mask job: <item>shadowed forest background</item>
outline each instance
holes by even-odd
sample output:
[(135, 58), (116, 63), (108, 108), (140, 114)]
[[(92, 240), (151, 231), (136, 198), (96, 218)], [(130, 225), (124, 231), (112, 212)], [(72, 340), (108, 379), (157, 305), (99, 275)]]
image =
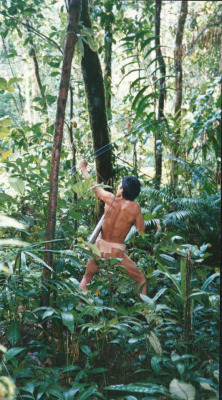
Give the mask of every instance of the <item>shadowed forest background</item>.
[[(3, 0), (0, 5), (0, 294), (0, 400), (27, 399), (39, 400), (56, 399), (156, 400), (161, 399), (218, 400), (219, 360), (219, 276), (220, 254), (221, 115), (222, 56), (221, 1), (69, 0)], [(103, 212), (103, 205), (95, 199), (91, 186), (93, 181), (114, 192), (125, 175), (138, 176), (143, 188), (138, 199), (147, 230), (140, 236), (133, 226), (126, 239), (127, 252), (147, 278), (148, 296), (142, 295), (143, 303), (136, 297), (136, 285), (114, 259), (99, 261), (99, 271), (90, 285), (87, 293), (78, 290), (88, 258), (94, 256), (95, 246), (86, 242)], [(84, 181), (78, 169), (79, 161), (87, 160), (91, 177)]]

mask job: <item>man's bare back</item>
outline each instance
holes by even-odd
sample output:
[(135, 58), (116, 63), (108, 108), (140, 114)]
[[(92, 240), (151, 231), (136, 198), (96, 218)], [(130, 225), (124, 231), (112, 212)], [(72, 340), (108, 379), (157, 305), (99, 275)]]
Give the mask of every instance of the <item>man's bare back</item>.
[(105, 213), (107, 213), (102, 226), (102, 239), (103, 239), (109, 242), (124, 243), (125, 238), (132, 226), (135, 224), (139, 232), (144, 232), (144, 223), (142, 218), (140, 206), (135, 202), (130, 201), (120, 197), (116, 197), (113, 202), (111, 208), (109, 208), (110, 206), (106, 204), (105, 207)]
[[(146, 294), (146, 280), (144, 274), (138, 269), (130, 258), (126, 255), (125, 251), (124, 240), (130, 229), (134, 224), (139, 232), (143, 233), (145, 229), (140, 207), (137, 203), (124, 197), (131, 197), (130, 190), (127, 196), (127, 187), (123, 185), (124, 179), (129, 178), (133, 193), (133, 188), (132, 184), (134, 179), (137, 186), (139, 183), (139, 190), (136, 189), (136, 197), (140, 190), (140, 184), (136, 177), (128, 177), (123, 179), (122, 183), (118, 187), (116, 196), (109, 192), (101, 188), (95, 187), (93, 189), (95, 193), (105, 204), (105, 216), (102, 227), (101, 238), (97, 239), (96, 244), (100, 251), (103, 258), (108, 258), (110, 257), (123, 259), (120, 264), (127, 269), (129, 275), (138, 283), (137, 290), (139, 296), (140, 290), (142, 294)], [(88, 290), (87, 286), (91, 281), (96, 272), (98, 272), (98, 268), (95, 260), (93, 259), (88, 261), (85, 275), (84, 275), (80, 284), (80, 289)], [(85, 179), (90, 176), (88, 173), (86, 167), (87, 165), (83, 160), (80, 164), (80, 168)]]

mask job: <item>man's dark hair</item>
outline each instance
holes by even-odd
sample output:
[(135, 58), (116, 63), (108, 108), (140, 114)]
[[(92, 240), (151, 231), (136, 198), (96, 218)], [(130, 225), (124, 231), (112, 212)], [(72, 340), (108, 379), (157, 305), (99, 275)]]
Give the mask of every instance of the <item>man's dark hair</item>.
[(122, 179), (122, 186), (123, 190), (122, 197), (126, 199), (126, 200), (130, 200), (133, 201), (139, 194), (141, 189), (141, 185), (139, 179), (135, 177), (131, 176), (127, 176)]

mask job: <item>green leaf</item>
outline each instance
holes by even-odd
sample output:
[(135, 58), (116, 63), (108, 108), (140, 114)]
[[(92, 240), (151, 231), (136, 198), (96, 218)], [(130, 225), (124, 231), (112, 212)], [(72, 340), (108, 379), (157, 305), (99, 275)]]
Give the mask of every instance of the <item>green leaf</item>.
[(178, 371), (180, 374), (181, 375), (184, 373), (185, 369), (185, 368), (184, 364), (179, 362), (179, 363), (176, 364), (176, 367)]
[(132, 104), (132, 109), (135, 109), (136, 104), (143, 95), (143, 94), (149, 86), (147, 86), (149, 85), (145, 86), (139, 91), (134, 100)]
[(86, 345), (83, 345), (82, 344), (81, 349), (87, 356), (90, 356), (92, 353), (90, 348)]
[(26, 350), (26, 347), (21, 348), (19, 347), (15, 347), (10, 349), (7, 351), (6, 357), (5, 355), (5, 360), (8, 361), (12, 359), (18, 354), (24, 350)]
[(15, 92), (15, 88), (12, 86), (8, 85), (8, 87), (7, 88), (10, 93)]
[(76, 183), (72, 188), (75, 193), (79, 196), (84, 195), (87, 191), (91, 189), (91, 185), (92, 185), (94, 180), (93, 177), (90, 177), (81, 182)]
[(19, 324), (15, 321), (14, 321), (7, 327), (6, 331), (6, 335), (7, 339), (12, 346), (14, 346), (17, 342), (20, 336), (18, 325)]
[(48, 309), (50, 310), (46, 310), (43, 315), (42, 318), (43, 319), (44, 319), (54, 314), (55, 312), (56, 314), (56, 310), (52, 309)]
[(204, 283), (201, 288), (202, 291), (203, 289), (203, 291), (207, 289), (208, 285), (216, 278), (220, 276), (220, 274), (218, 273), (214, 273), (216, 274), (211, 275)]
[(66, 367), (62, 369), (62, 373), (69, 372), (75, 370), (81, 370), (81, 367), (74, 365), (69, 365), (71, 366), (66, 366)]
[(73, 312), (61, 312), (62, 320), (64, 325), (73, 333), (74, 331), (74, 317), (72, 313)]
[(181, 360), (181, 356), (175, 353), (172, 353), (171, 356), (171, 361), (174, 363), (180, 360)]
[(146, 295), (141, 294), (141, 296), (140, 294), (141, 298), (144, 302), (144, 303), (148, 305), (151, 310), (154, 310), (155, 308), (155, 304), (153, 300), (154, 299), (152, 299)]
[(141, 45), (141, 50), (142, 50), (152, 41), (159, 37), (160, 36), (152, 36), (148, 38), (149, 39), (144, 40), (142, 44)]
[(27, 251), (26, 250), (26, 254), (28, 254), (30, 256), (39, 263), (43, 265), (51, 271), (53, 271), (53, 269), (41, 259), (37, 256), (34, 254)]
[(0, 246), (8, 247), (9, 246), (13, 246), (18, 247), (16, 246), (23, 247), (31, 245), (27, 242), (19, 240), (13, 239), (0, 239)]
[(187, 259), (185, 257), (181, 257), (180, 261), (180, 265), (181, 281), (181, 290), (183, 299), (185, 299), (185, 293), (186, 277), (186, 265)]
[(95, 374), (107, 372), (109, 370), (106, 368), (95, 368), (89, 372), (92, 374)]
[(180, 399), (185, 400), (195, 400), (195, 396), (196, 390), (195, 392), (195, 387), (190, 384), (184, 383), (185, 382), (180, 382), (176, 379), (173, 379), (170, 384), (170, 393), (176, 396)]
[(212, 386), (211, 387), (209, 383), (203, 381), (199, 381), (199, 382), (201, 386), (204, 390), (213, 391), (211, 392), (217, 393), (217, 392)]
[(11, 86), (11, 85), (20, 81), (22, 81), (22, 79), (21, 78), (13, 77), (14, 78), (10, 78), (8, 82), (9, 85)]
[(95, 387), (91, 387), (86, 390), (86, 388), (82, 393), (81, 392), (78, 396), (76, 400), (85, 400), (91, 398), (92, 400), (92, 394), (95, 393), (96, 393), (96, 391)]
[(0, 78), (0, 89), (7, 90), (7, 80), (4, 78)]
[(91, 243), (87, 241), (84, 241), (85, 245), (89, 247), (92, 251), (94, 253), (99, 257), (101, 257), (101, 255), (100, 251), (96, 245)]
[(160, 358), (156, 356), (153, 356), (151, 359), (151, 366), (157, 375), (158, 375), (160, 371), (160, 367), (159, 362), (160, 364)]
[(157, 261), (159, 265), (159, 271), (162, 273), (170, 279), (171, 279), (177, 288), (178, 292), (180, 295), (181, 297), (182, 295), (182, 294), (180, 286), (174, 277), (170, 273), (165, 266), (164, 267), (158, 258), (157, 257)]
[(156, 302), (156, 301), (167, 289), (168, 288), (163, 288), (159, 290), (153, 298), (153, 301)]
[(55, 71), (49, 74), (51, 75), (49, 76), (53, 77), (57, 76), (61, 74), (61, 72), (57, 71)]
[(64, 400), (72, 400), (74, 399), (77, 392), (79, 392), (80, 388), (80, 384), (79, 387), (73, 387), (67, 391), (65, 392), (64, 393)]
[(23, 182), (24, 181), (22, 181), (17, 177), (9, 177), (9, 181), (8, 179), (10, 185), (15, 191), (21, 195), (23, 195), (25, 190), (25, 186)]
[(4, 130), (4, 128), (0, 128), (0, 139), (4, 139), (6, 137), (10, 134), (10, 131), (9, 130), (5, 128)]
[(155, 334), (154, 332), (151, 332), (149, 336), (148, 334), (148, 338), (149, 340), (151, 345), (158, 355), (161, 356), (162, 354), (162, 348), (159, 340)]
[(3, 127), (5, 128), (11, 126), (11, 121), (9, 117), (5, 116), (5, 117), (0, 118), (0, 128), (4, 128)]
[(4, 215), (0, 215), (0, 227), (11, 227), (22, 230), (27, 228), (22, 224), (15, 219)]
[(135, 393), (152, 394), (159, 393), (163, 394), (167, 394), (168, 392), (166, 388), (160, 385), (158, 385), (151, 383), (133, 383), (135, 384), (130, 384), (126, 385), (122, 384), (117, 385), (113, 385), (106, 387), (105, 386), (105, 390), (110, 390), (123, 391)]

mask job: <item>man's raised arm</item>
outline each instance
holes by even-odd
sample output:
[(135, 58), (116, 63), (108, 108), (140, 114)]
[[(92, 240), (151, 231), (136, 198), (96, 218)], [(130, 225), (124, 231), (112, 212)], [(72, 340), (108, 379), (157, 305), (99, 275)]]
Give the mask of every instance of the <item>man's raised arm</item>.
[[(107, 204), (110, 205), (115, 197), (113, 194), (103, 189), (98, 187), (93, 187), (98, 185), (97, 184), (96, 182), (93, 182), (92, 187), (93, 190), (96, 195), (103, 201)], [(86, 179), (90, 177), (90, 175), (87, 170), (87, 162), (85, 161), (81, 161), (79, 167), (82, 173), (84, 178)]]
[(145, 231), (145, 225), (142, 215), (140, 206), (138, 204), (138, 211), (136, 215), (135, 224), (136, 227), (139, 232), (140, 233), (144, 233)]

